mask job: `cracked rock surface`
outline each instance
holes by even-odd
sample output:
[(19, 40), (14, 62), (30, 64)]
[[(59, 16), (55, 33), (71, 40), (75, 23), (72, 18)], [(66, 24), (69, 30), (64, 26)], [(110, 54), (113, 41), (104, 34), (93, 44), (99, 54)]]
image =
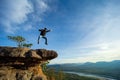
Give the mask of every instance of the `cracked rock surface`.
[(47, 80), (46, 76), (43, 74), (42, 69), (40, 65), (45, 62), (49, 60), (51, 60), (57, 57), (57, 55), (58, 57), (57, 52), (56, 52), (52, 50), (40, 49), (35, 49), (35, 50), (27, 48), (23, 48), (9, 47), (4, 47), (0, 46), (0, 80)]

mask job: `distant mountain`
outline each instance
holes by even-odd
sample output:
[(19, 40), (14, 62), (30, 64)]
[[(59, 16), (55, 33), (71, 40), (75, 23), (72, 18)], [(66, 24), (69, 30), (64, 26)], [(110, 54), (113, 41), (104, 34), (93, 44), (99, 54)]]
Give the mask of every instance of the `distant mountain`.
[(64, 64), (50, 65), (49, 66), (49, 67), (53, 67), (57, 70), (70, 71), (78, 72), (87, 73), (95, 74), (105, 76), (116, 78), (118, 80), (120, 80), (120, 60), (115, 60), (110, 62), (105, 62), (101, 61), (103, 62), (98, 62), (94, 63), (88, 62), (83, 64), (79, 63)]
[(59, 68), (63, 68), (68, 67), (68, 68), (73, 67), (93, 67), (104, 68), (108, 67), (106, 68), (120, 68), (120, 60), (114, 60), (116, 61), (108, 62), (102, 62), (104, 61), (100, 62), (92, 63), (91, 62), (87, 62), (83, 64), (84, 63), (70, 63), (66, 64), (68, 63), (64, 64), (59, 64), (49, 65), (49, 67)]

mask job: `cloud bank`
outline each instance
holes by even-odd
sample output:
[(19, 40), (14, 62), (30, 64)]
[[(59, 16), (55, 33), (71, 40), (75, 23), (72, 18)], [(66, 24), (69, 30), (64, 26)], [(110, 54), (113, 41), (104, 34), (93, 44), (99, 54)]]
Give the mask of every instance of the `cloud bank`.
[(0, 24), (2, 25), (1, 27), (3, 28), (5, 32), (9, 33), (13, 33), (21, 29), (22, 29), (26, 31), (32, 29), (32, 21), (36, 22), (40, 22), (42, 19), (42, 14), (47, 11), (48, 7), (47, 2), (46, 4), (45, 0), (11, 0), (13, 1), (9, 0), (2, 0), (0, 4), (0, 15), (2, 16), (0, 20)]

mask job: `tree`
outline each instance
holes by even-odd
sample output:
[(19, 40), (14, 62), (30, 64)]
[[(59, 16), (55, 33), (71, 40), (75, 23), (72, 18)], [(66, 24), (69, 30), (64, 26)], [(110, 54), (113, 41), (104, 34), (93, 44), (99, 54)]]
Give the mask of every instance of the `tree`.
[(25, 43), (26, 39), (24, 37), (20, 36), (8, 36), (8, 40), (9, 39), (15, 42), (16, 42), (18, 47), (31, 47), (32, 46), (31, 42), (30, 44)]
[(30, 47), (34, 44), (29, 43), (31, 44), (27, 44), (25, 43), (24, 42), (23, 47)]
[(43, 63), (42, 64), (41, 66), (43, 71), (45, 74), (47, 71), (47, 66), (49, 63), (49, 61), (47, 61)]

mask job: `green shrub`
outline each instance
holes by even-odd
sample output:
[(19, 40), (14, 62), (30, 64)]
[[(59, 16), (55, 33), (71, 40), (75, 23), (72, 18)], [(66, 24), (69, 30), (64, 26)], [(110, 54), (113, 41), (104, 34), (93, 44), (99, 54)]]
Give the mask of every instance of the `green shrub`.
[(8, 36), (8, 40), (9, 39), (13, 41), (16, 42), (18, 47), (31, 47), (33, 44), (30, 43), (30, 44), (25, 43), (26, 39), (24, 37), (20, 36)]

